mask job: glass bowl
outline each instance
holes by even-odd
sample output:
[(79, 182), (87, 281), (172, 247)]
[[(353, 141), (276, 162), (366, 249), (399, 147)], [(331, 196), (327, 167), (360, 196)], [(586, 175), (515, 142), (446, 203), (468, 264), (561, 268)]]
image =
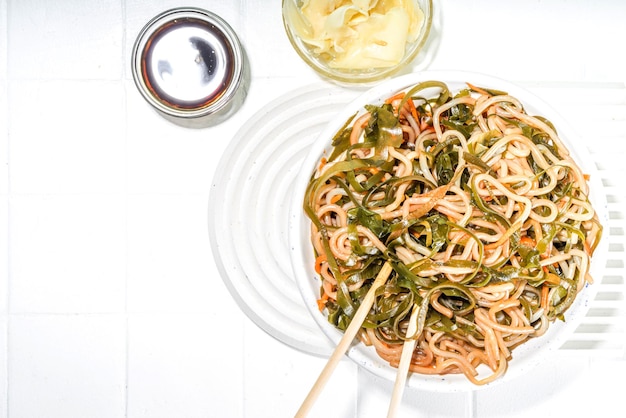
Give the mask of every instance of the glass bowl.
[(412, 61), (423, 47), (428, 37), (432, 26), (433, 8), (432, 0), (395, 0), (383, 2), (349, 0), (338, 2), (323, 0), (283, 0), (282, 7), (283, 22), (288, 38), (298, 55), (311, 67), (322, 76), (341, 83), (372, 83), (386, 78), (400, 70)]

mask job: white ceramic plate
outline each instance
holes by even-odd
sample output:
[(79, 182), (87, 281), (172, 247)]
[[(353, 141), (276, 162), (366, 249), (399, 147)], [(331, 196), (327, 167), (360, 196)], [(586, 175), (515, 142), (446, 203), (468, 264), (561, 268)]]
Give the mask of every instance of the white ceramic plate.
[(245, 314), (257, 325), (277, 340), (304, 352), (324, 356), (332, 352), (332, 344), (321, 332), (305, 307), (293, 278), (288, 249), (288, 220), (293, 182), (312, 142), (332, 117), (357, 95), (353, 92), (340, 89), (326, 83), (301, 87), (269, 102), (256, 112), (238, 131), (231, 140), (217, 168), (210, 192), (209, 220), (209, 235), (215, 260), (223, 280), (231, 294)]
[[(314, 270), (314, 254), (310, 239), (310, 222), (302, 210), (302, 201), (307, 184), (321, 156), (331, 149), (330, 141), (334, 135), (355, 112), (362, 109), (365, 104), (380, 104), (388, 97), (421, 81), (436, 80), (445, 82), (453, 93), (466, 87), (466, 82), (482, 87), (505, 91), (520, 100), (529, 114), (542, 115), (551, 121), (574, 159), (590, 177), (590, 199), (603, 224), (608, 222), (606, 198), (597, 170), (591, 159), (585, 158), (585, 149), (573, 127), (569, 126), (559, 114), (541, 99), (515, 84), (483, 74), (460, 72), (422, 72), (392, 79), (375, 87), (361, 95), (337, 114), (322, 131), (306, 156), (294, 187), (295, 192), (290, 213), (289, 232), (291, 259), (296, 281), (306, 306), (321, 329), (334, 344), (338, 343), (343, 334), (331, 325), (316, 306), (321, 282)], [(488, 385), (476, 387), (461, 374), (432, 376), (412, 374), (406, 382), (410, 387), (441, 392), (453, 392), (471, 390), (504, 382), (528, 372), (548, 353), (559, 348), (581, 321), (594, 297), (597, 286), (590, 285), (584, 288), (565, 315), (566, 321), (556, 321), (542, 337), (533, 339), (515, 349), (505, 376)], [(352, 345), (347, 355), (364, 369), (391, 381), (395, 380), (396, 370), (378, 356), (373, 348), (358, 343)], [(604, 267), (608, 240), (603, 239), (596, 251), (591, 267), (591, 276), (600, 278)]]

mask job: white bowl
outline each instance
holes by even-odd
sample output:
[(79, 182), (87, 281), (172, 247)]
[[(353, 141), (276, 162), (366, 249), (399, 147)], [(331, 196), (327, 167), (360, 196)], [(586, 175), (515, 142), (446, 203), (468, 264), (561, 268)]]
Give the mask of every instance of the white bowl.
[[(344, 334), (327, 321), (326, 316), (318, 310), (317, 302), (321, 281), (314, 269), (314, 253), (310, 238), (310, 221), (303, 211), (302, 204), (306, 187), (315, 168), (323, 154), (331, 149), (331, 140), (335, 134), (355, 112), (359, 111), (367, 104), (380, 104), (388, 97), (421, 81), (436, 80), (445, 82), (453, 94), (466, 86), (466, 82), (482, 87), (507, 92), (521, 101), (527, 113), (546, 117), (554, 124), (561, 139), (583, 171), (590, 175), (590, 200), (602, 223), (606, 226), (608, 219), (606, 197), (596, 168), (590, 159), (581, 158), (587, 153), (586, 145), (582, 143), (575, 130), (552, 108), (541, 99), (517, 85), (497, 78), (481, 74), (453, 71), (434, 71), (407, 75), (388, 80), (366, 92), (352, 102), (329, 123), (312, 146), (302, 165), (301, 170), (295, 184), (289, 223), (289, 235), (292, 266), (296, 281), (306, 306), (324, 334), (336, 345)], [(472, 390), (504, 382), (528, 372), (548, 353), (558, 349), (576, 328), (586, 314), (591, 300), (595, 297), (597, 286), (587, 285), (578, 295), (574, 303), (565, 314), (566, 321), (555, 321), (543, 336), (531, 339), (513, 350), (513, 357), (504, 376), (487, 385), (475, 386), (462, 374), (434, 375), (411, 374), (406, 383), (410, 387), (439, 392), (454, 392)], [(390, 381), (395, 380), (397, 370), (379, 357), (373, 348), (359, 343), (352, 345), (347, 355), (364, 369)], [(603, 239), (596, 249), (591, 265), (591, 277), (600, 278), (606, 261), (607, 240)]]

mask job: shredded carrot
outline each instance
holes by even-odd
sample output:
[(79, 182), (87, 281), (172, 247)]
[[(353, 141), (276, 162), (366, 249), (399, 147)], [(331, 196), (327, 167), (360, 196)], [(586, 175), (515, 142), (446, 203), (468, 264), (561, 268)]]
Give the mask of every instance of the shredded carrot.
[(546, 282), (555, 285), (559, 285), (561, 280), (559, 276), (553, 273), (547, 273), (546, 276)]
[(325, 165), (327, 163), (327, 159), (324, 157), (322, 157), (319, 164), (318, 169), (322, 169)]
[(492, 94), (481, 88), (475, 86), (469, 83), (466, 83), (470, 89), (471, 89), (478, 93), (489, 96), (492, 96)]
[[(418, 115), (417, 110), (413, 101), (410, 97), (405, 103), (406, 107), (407, 105), (409, 109), (409, 111), (413, 117), (417, 122), (418, 118)], [(385, 103), (390, 104), (397, 100), (401, 100), (405, 98), (405, 92), (401, 92), (385, 100)], [(402, 109), (398, 109), (398, 115), (401, 110)]]
[(409, 98), (406, 103), (409, 105), (410, 112), (415, 120), (418, 121), (419, 119), (417, 110), (413, 101), (412, 98)]
[(327, 302), (329, 298), (327, 293), (323, 293), (320, 299), (317, 300), (318, 307), (319, 311), (323, 311), (324, 307), (325, 309), (326, 302)]
[(435, 131), (434, 127), (430, 126), (427, 121), (420, 121), (420, 131), (423, 132), (428, 132), (432, 133), (435, 132)]
[(400, 92), (390, 97), (385, 100), (385, 103), (389, 104), (395, 101), (396, 100), (400, 100), (404, 98), (405, 94), (405, 92)]
[(339, 194), (335, 194), (337, 195), (333, 195), (330, 201), (330, 203), (334, 203), (333, 204), (337, 202), (341, 199), (342, 196)]
[(326, 255), (327, 254), (321, 254), (316, 258), (315, 263), (315, 270), (319, 275), (321, 272), (321, 264), (327, 260)]
[(583, 178), (587, 181), (591, 180), (590, 179), (590, 175), (588, 174), (583, 174)]
[(525, 235), (520, 238), (520, 243), (526, 246), (534, 248), (536, 247), (536, 243), (535, 240), (531, 237), (527, 235)]

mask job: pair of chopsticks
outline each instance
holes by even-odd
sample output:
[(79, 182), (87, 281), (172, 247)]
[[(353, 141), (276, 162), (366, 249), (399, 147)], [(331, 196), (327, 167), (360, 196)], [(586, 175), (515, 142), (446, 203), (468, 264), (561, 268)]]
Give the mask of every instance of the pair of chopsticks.
[[(306, 417), (341, 359), (351, 344), (372, 306), (374, 301), (376, 290), (381, 286), (385, 284), (392, 270), (390, 263), (386, 262), (383, 266), (354, 316), (324, 368), (294, 417), (301, 418)], [(413, 352), (416, 344), (416, 339), (409, 339), (404, 344), (388, 412), (387, 418), (393, 418), (401, 401)], [(419, 309), (415, 306), (411, 315), (407, 335), (415, 334), (417, 326), (417, 316)]]

